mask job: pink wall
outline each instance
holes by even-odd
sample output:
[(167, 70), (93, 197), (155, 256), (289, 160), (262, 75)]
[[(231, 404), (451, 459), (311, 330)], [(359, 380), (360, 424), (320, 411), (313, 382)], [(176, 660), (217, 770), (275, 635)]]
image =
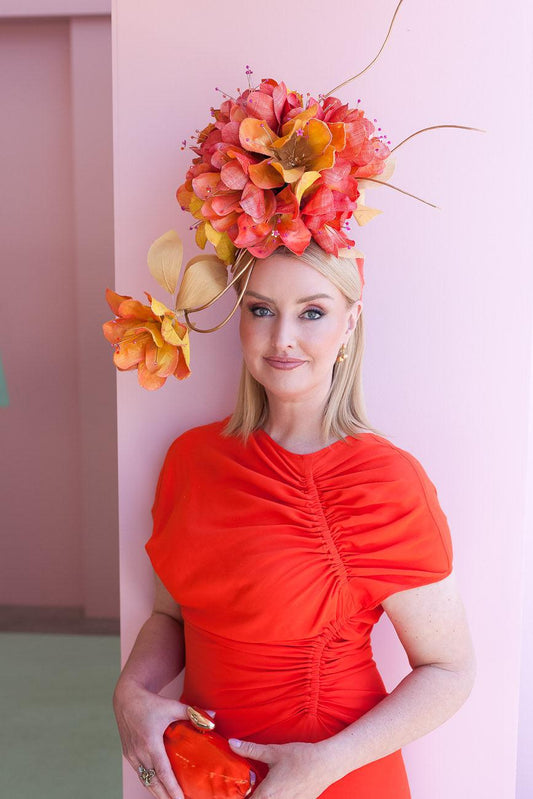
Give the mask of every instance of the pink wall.
[(115, 391), (113, 371), (107, 362), (108, 346), (97, 331), (108, 316), (100, 295), (101, 283), (112, 280), (113, 248), (110, 18), (1, 21), (0, 70), (2, 105), (1, 148), (4, 155), (2, 181), (4, 199), (0, 231), (2, 254), (2, 357), (11, 404), (0, 410), (2, 456), (6, 463), (0, 488), (3, 528), (7, 533), (0, 562), (0, 604), (84, 607), (87, 616), (114, 617), (118, 612), (118, 552), (117, 539)]
[[(403, 5), (388, 45), (374, 69), (338, 93), (347, 103), (362, 98), (362, 107), (382, 125), (394, 143), (425, 125), (456, 123), (486, 128), (485, 134), (449, 130), (427, 133), (399, 150), (395, 183), (441, 206), (438, 211), (382, 188), (367, 197), (385, 212), (358, 234), (358, 243), (366, 255), (366, 395), (371, 420), (395, 442), (420, 458), (436, 485), (454, 536), (456, 569), (470, 621), (479, 661), (477, 684), (467, 703), (447, 724), (404, 749), (415, 799), (481, 796), (490, 799), (515, 797), (524, 535), (533, 279), (525, 230), (532, 208), (524, 177), (532, 129), (528, 91), (532, 25), (526, 1), (516, 4), (512, 14), (494, 0), (434, 4), (410, 0)], [(324, 3), (310, 0), (304, 6), (273, 0), (266, 8), (237, 1), (197, 6), (161, 0), (155, 13), (146, 1), (114, 0), (116, 291), (141, 297), (143, 289), (159, 293), (146, 268), (146, 251), (154, 238), (173, 226), (185, 241), (185, 259), (196, 254), (188, 216), (180, 211), (173, 195), (190, 161), (191, 151), (179, 151), (179, 142), (209, 122), (209, 107), (221, 104), (215, 85), (230, 93), (245, 84), (245, 63), (253, 66), (255, 78), (272, 77), (304, 92), (325, 92), (363, 67), (378, 51), (395, 6), (394, 0), (367, 3), (338, 0), (334, 22), (326, 22)], [(193, 376), (183, 383), (171, 382), (154, 394), (140, 390), (135, 373), (118, 375), (121, 608), (124, 657), (151, 605), (151, 573), (143, 548), (151, 528), (150, 509), (158, 471), (168, 444), (181, 430), (229, 413), (238, 369), (236, 323), (213, 336), (192, 336)], [(408, 670), (406, 659), (386, 617), (374, 633), (376, 658), (390, 689)], [(129, 766), (125, 770), (125, 795), (130, 799), (146, 795)]]
[(78, 390), (80, 441), (80, 462), (82, 493), (81, 550), (83, 603), (87, 615), (93, 617), (117, 617), (119, 606), (118, 564), (118, 510), (116, 460), (116, 392), (113, 370), (108, 363), (109, 345), (100, 334), (102, 324), (109, 317), (107, 304), (102, 303), (101, 286), (112, 281), (114, 265), (111, 40), (110, 17), (78, 18), (70, 22), (71, 48), (71, 71), (75, 253), (78, 357)]
[[(78, 466), (79, 432), (77, 408), (77, 336), (64, 333), (76, 329), (75, 285), (71, 274), (74, 252), (71, 169), (72, 133), (70, 117), (70, 50), (68, 21), (50, 22), (3, 22), (1, 26), (0, 66), (1, 94), (6, 101), (0, 133), (2, 152), (11, 154), (5, 161), (3, 191), (10, 201), (7, 215), (2, 215), (2, 314), (5, 324), (2, 351), (11, 405), (1, 411), (3, 455), (11, 466), (2, 477), (3, 520), (9, 533), (0, 563), (2, 602), (11, 604), (80, 605), (81, 564), (79, 535), (80, 521), (80, 483)], [(21, 329), (21, 302), (26, 322)], [(12, 335), (25, 328), (26, 335)]]

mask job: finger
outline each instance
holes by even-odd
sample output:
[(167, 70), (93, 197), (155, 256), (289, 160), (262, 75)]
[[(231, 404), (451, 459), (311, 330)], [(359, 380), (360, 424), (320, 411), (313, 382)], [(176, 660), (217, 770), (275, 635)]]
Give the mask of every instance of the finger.
[[(129, 755), (127, 759), (145, 788), (149, 792), (158, 799), (179, 799), (183, 799), (183, 793), (178, 794), (175, 798), (171, 795), (169, 795), (165, 787), (158, 778), (157, 771), (153, 766), (147, 764), (152, 763), (151, 756), (147, 753), (139, 757), (135, 755)], [(147, 786), (140, 778), (139, 768), (141, 764), (148, 772), (152, 767), (156, 773), (152, 777)]]
[(263, 745), (251, 742), (242, 741), (231, 737), (228, 741), (233, 751), (245, 757), (247, 757), (267, 763), (272, 763), (274, 759), (274, 750), (273, 745)]
[(146, 786), (147, 790), (157, 799), (175, 799), (170, 795), (169, 795), (164, 786), (159, 780), (156, 774), (151, 781), (149, 786)]
[(164, 787), (171, 799), (184, 799), (184, 795), (175, 775), (165, 750), (158, 747), (157, 750), (152, 750), (152, 756), (156, 773), (159, 781)]
[(150, 783), (147, 787), (148, 789), (156, 799), (183, 799), (183, 794), (182, 792), (174, 797), (172, 794), (169, 794), (164, 785), (159, 778), (156, 771), (156, 774)]

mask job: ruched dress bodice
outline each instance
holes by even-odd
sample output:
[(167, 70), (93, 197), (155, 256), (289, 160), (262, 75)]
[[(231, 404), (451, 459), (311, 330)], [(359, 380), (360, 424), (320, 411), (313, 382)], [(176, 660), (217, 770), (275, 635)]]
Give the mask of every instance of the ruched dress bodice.
[[(287, 451), (263, 431), (256, 431), (245, 445), (238, 439), (221, 435), (225, 420), (189, 430), (171, 444), (160, 473), (153, 509), (153, 531), (146, 548), (156, 573), (182, 608), (186, 650), (185, 681), (180, 701), (216, 710), (216, 729), (222, 734), (260, 743), (315, 742), (339, 733), (388, 695), (373, 658), (370, 635), (383, 610), (381, 602), (392, 593), (443, 579), (452, 571), (452, 545), (447, 521), (438, 501), (436, 489), (417, 459), (378, 434), (364, 433), (303, 456)], [(322, 793), (322, 799), (407, 799), (411, 796), (400, 750), (349, 773)]]

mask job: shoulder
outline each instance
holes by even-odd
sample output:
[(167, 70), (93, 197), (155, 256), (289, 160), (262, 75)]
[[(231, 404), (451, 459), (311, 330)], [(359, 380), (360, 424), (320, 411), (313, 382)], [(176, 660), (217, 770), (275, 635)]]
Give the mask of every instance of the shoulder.
[(389, 507), (390, 513), (423, 511), (442, 524), (442, 511), (437, 490), (425, 465), (411, 452), (382, 436), (368, 432), (357, 438), (351, 439), (352, 446), (344, 456), (339, 472), (341, 481), (359, 496), (362, 489), (379, 503), (382, 508)]
[(362, 441), (361, 452), (369, 465), (386, 473), (393, 479), (401, 481), (407, 481), (424, 490), (434, 487), (427, 470), (413, 453), (399, 446), (388, 439), (375, 433), (365, 433), (357, 442)]
[(452, 567), (453, 552), (451, 536), (447, 517), (441, 505), (437, 490), (426, 468), (414, 454), (383, 437), (369, 432), (365, 437), (367, 452), (364, 479), (364, 488), (375, 501), (377, 516), (379, 520), (380, 537), (383, 541), (390, 535), (389, 545), (400, 563), (405, 556), (412, 563), (426, 561), (432, 565), (441, 576), (448, 574)]
[(198, 458), (204, 459), (211, 453), (229, 448), (236, 443), (236, 439), (231, 439), (223, 435), (223, 430), (229, 418), (225, 418), (191, 428), (185, 431), (172, 441), (168, 448), (165, 460), (175, 462), (184, 459), (189, 462)]
[(209, 442), (215, 440), (221, 436), (222, 431), (227, 419), (225, 418), (220, 420), (216, 420), (209, 423), (193, 427), (186, 430), (173, 440), (169, 449), (175, 449), (191, 447), (200, 442)]

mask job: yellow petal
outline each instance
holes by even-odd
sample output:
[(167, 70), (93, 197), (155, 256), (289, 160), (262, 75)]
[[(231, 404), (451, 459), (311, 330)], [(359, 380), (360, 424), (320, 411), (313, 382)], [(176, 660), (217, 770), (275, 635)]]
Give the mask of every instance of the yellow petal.
[(332, 137), (332, 133), (326, 124), (320, 120), (316, 119), (310, 119), (307, 126), (308, 141), (310, 150), (314, 156), (317, 156), (324, 152), (326, 148), (331, 143)]
[(229, 265), (233, 263), (235, 252), (235, 247), (233, 243), (226, 232), (220, 232), (214, 229), (210, 223), (206, 221), (205, 226), (205, 233), (207, 238), (215, 247), (218, 258), (222, 260), (225, 264)]
[(223, 234), (213, 228), (210, 222), (205, 222), (204, 230), (207, 240), (211, 243), (216, 247), (220, 240)]
[(205, 223), (201, 223), (196, 229), (195, 241), (197, 245), (200, 249), (204, 249), (207, 241), (207, 238), (205, 232)]
[(382, 212), (381, 210), (370, 208), (366, 206), (361, 207), (358, 203), (358, 208), (353, 212), (353, 216), (358, 224), (358, 225), (362, 226), (366, 224), (376, 216)]
[(186, 326), (178, 322), (175, 317), (167, 317), (163, 320), (161, 332), (166, 343), (175, 347), (181, 347), (185, 338), (188, 333)]
[(228, 266), (233, 264), (235, 259), (235, 246), (226, 232), (225, 232), (216, 247), (217, 256)]
[(345, 248), (340, 248), (338, 251), (338, 257), (354, 259), (360, 258), (364, 258), (364, 254), (360, 251), (355, 249)]
[(202, 199), (194, 195), (193, 199), (192, 199), (188, 209), (191, 214), (196, 218), (203, 219), (201, 212), (205, 200)]
[(227, 267), (217, 255), (201, 255), (193, 258), (187, 264), (176, 301), (176, 309), (181, 310), (199, 307), (208, 303), (216, 297), (227, 285)]
[(159, 316), (163, 316), (166, 314), (172, 314), (173, 312), (165, 305), (156, 299), (152, 298), (151, 309), (155, 314)]
[(299, 205), (303, 194), (320, 176), (320, 172), (316, 171), (306, 171), (298, 181), (293, 189)]
[(282, 165), (278, 162), (272, 162), (272, 166), (282, 175), (286, 183), (294, 183), (298, 180), (304, 175), (305, 171), (305, 166), (292, 168), (293, 169), (284, 169)]
[(309, 164), (312, 170), (320, 171), (322, 170), (331, 168), (335, 162), (335, 150), (332, 146), (328, 145), (324, 152), (312, 159)]
[(319, 105), (315, 104), (307, 109), (302, 111), (301, 113), (293, 117), (281, 127), (281, 132), (283, 136), (287, 135), (289, 131), (294, 130), (294, 121), (301, 121), (303, 122), (316, 116), (318, 110), (318, 106)]
[(178, 350), (178, 363), (173, 374), (180, 380), (186, 378), (190, 373), (190, 340), (187, 329), (182, 346)]
[(183, 254), (183, 245), (181, 240), (177, 233), (173, 230), (169, 230), (164, 234), (153, 242), (148, 252), (148, 266), (151, 273), (155, 280), (167, 291), (172, 295), (175, 292), (182, 264)]

